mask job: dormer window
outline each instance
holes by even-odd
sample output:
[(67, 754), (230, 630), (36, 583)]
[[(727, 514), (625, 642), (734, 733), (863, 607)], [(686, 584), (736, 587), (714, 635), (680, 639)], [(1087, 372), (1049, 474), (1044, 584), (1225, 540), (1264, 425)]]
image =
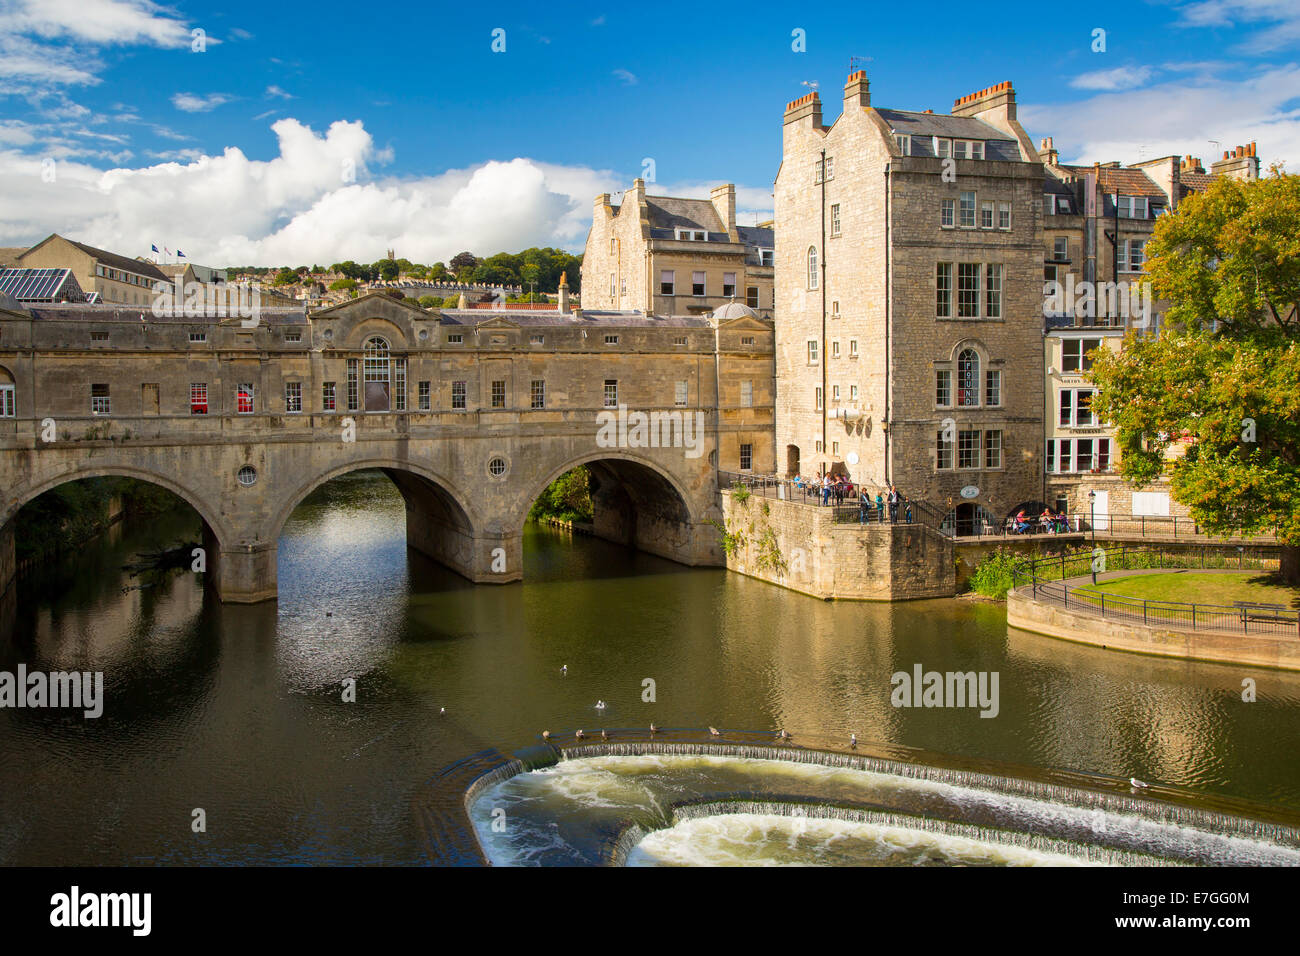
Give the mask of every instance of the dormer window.
[(910, 151), (911, 136), (908, 134), (901, 134), (895, 133), (894, 136), (896, 145), (901, 155), (905, 156), (910, 155)]
[(707, 232), (703, 230), (684, 229), (679, 227), (675, 231), (675, 235), (676, 239), (684, 241), (707, 241)]
[(1129, 196), (1117, 195), (1113, 197), (1118, 209), (1118, 214), (1121, 218), (1148, 219), (1148, 199), (1144, 196)]
[(763, 266), (770, 266), (774, 265), (774, 249), (758, 249), (759, 259), (759, 264)]
[(933, 149), (935, 157), (944, 158), (952, 156), (952, 141), (946, 138), (934, 137), (933, 142)]
[(957, 159), (975, 159), (982, 160), (984, 156), (984, 142), (975, 140), (952, 140), (952, 158)]

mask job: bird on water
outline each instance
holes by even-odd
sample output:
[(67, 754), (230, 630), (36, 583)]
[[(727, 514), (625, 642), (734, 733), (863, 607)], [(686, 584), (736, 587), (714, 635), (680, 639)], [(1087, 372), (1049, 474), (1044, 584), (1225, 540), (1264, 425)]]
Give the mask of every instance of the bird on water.
[(708, 729), (711, 736), (716, 737), (721, 736), (720, 731), (716, 728), (710, 725)]
[(582, 729), (578, 729), (575, 735), (576, 739), (584, 739), (586, 735)]
[(1149, 787), (1149, 785), (1135, 777), (1131, 777), (1129, 782), (1133, 788), (1140, 789)]
[(545, 730), (541, 733), (544, 740), (549, 741), (551, 736), (549, 730)]
[(857, 747), (857, 739), (855, 733), (851, 733), (850, 738), (850, 745), (853, 749)]
[(650, 723), (650, 732), (652, 735), (658, 732), (658, 730), (654, 723)]
[(783, 728), (778, 731), (777, 736), (781, 739), (790, 739), (791, 735), (789, 735)]
[(606, 731), (602, 728), (601, 735), (602, 740), (608, 740), (608, 737)]
[(563, 665), (562, 664), (561, 671), (562, 675), (567, 675), (567, 664)]

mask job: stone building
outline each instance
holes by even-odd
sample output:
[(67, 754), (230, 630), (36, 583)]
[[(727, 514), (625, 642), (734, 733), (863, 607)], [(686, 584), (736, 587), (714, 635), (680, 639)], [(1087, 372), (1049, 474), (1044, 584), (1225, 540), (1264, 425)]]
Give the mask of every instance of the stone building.
[(581, 284), (584, 306), (596, 309), (635, 310), (658, 315), (704, 315), (732, 301), (747, 305), (760, 318), (771, 319), (774, 313), (773, 292), (774, 233), (771, 223), (752, 227), (737, 224), (735, 189), (733, 183), (714, 187), (709, 200), (647, 196), (643, 179), (637, 179), (618, 205), (612, 205), (610, 194), (597, 195), (583, 259)]
[(85, 293), (98, 293), (101, 303), (147, 308), (154, 302), (153, 285), (169, 278), (151, 263), (93, 247), (53, 234), (18, 256), (19, 266), (26, 268), (70, 268)]
[(784, 115), (783, 152), (774, 203), (782, 254), (777, 263), (777, 456), (785, 474), (843, 472), (871, 488), (892, 480), (903, 493), (946, 509), (962, 531), (999, 518), (1041, 493), (1043, 392), (1041, 351), (1042, 163), (1016, 117), (1015, 93), (1009, 82), (958, 99), (949, 115), (872, 107), (866, 74), (858, 71), (847, 78), (843, 113), (828, 127), (816, 91), (787, 105)]
[[(1091, 412), (1090, 353), (1099, 348), (1120, 349), (1124, 335), (1135, 328), (1157, 335), (1166, 303), (1148, 296), (1145, 283), (1146, 246), (1162, 213), (1174, 210), (1187, 195), (1205, 190), (1218, 175), (1257, 180), (1259, 168), (1255, 142), (1227, 153), (1206, 172), (1199, 158), (1167, 156), (1122, 167), (1117, 161), (1083, 166), (1063, 165), (1050, 137), (1039, 144), (1044, 167), (1044, 420), (1045, 438), (1043, 499), (1052, 509), (1084, 517), (1095, 514), (1101, 530), (1110, 525), (1110, 516), (1185, 516), (1188, 510), (1172, 500), (1167, 479), (1138, 491), (1118, 477), (1119, 451), (1113, 432)], [(1052, 282), (1062, 294), (1055, 299), (1047, 293)]]

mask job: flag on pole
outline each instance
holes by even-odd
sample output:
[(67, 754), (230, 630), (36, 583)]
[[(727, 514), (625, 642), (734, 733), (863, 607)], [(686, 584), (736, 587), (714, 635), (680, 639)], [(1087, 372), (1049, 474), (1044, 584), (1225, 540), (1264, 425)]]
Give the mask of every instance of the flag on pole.
[(178, 249), (177, 252), (177, 256), (180, 257), (185, 257), (184, 253)]
[(171, 255), (171, 251), (165, 247), (164, 246), (164, 251), (167, 255)]
[(157, 253), (159, 252), (159, 248), (155, 244), (151, 244), (151, 248), (152, 252)]

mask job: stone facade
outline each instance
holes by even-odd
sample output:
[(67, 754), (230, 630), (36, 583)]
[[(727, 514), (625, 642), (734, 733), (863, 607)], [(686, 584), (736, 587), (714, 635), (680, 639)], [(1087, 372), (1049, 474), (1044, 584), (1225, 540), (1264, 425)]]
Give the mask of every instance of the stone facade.
[[(0, 566), (12, 577), (11, 520), (23, 503), (64, 482), (99, 475), (125, 475), (158, 483), (193, 504), (207, 526), (210, 571), (223, 598), (246, 602), (275, 596), (275, 544), (288, 514), (313, 488), (335, 476), (367, 466), (387, 470), (407, 502), (409, 543), (477, 582), (506, 582), (521, 577), (521, 529), (531, 504), (548, 483), (577, 464), (589, 464), (595, 481), (596, 533), (690, 564), (720, 564), (716, 530), (707, 522), (717, 514), (716, 469), (740, 470), (744, 453), (753, 469), (772, 469), (772, 324), (744, 314), (728, 319), (662, 318), (635, 313), (426, 311), (381, 293), (315, 312), (264, 312), (256, 327), (245, 328), (239, 319), (160, 318), (98, 305), (0, 310), (0, 382), (13, 382), (15, 415), (0, 418)], [(660, 427), (637, 429), (638, 413)], [(631, 426), (607, 430), (617, 418)]]
[(834, 524), (831, 509), (795, 502), (751, 496), (741, 502), (729, 489), (722, 493), (722, 509), (726, 529), (738, 541), (736, 551), (725, 559), (728, 569), (819, 598), (891, 601), (951, 596), (957, 587), (953, 543), (932, 529), (918, 524), (877, 525)]
[[(816, 92), (786, 106), (782, 161), (774, 195), (782, 255), (777, 262), (777, 457), (786, 473), (844, 472), (870, 487), (893, 481), (905, 494), (972, 513), (980, 505), (1001, 516), (1039, 493), (1042, 472), (1041, 255), (1042, 165), (1016, 119), (1014, 92), (1008, 83), (961, 99), (947, 115), (872, 108), (866, 74), (849, 76), (841, 117), (826, 127)], [(941, 453), (938, 444), (947, 418), (953, 440)], [(959, 496), (962, 488), (977, 489), (969, 500)], [(941, 302), (940, 282), (949, 290)]]
[[(638, 178), (616, 207), (607, 193), (596, 197), (582, 265), (582, 295), (584, 306), (595, 309), (629, 309), (664, 315), (707, 314), (732, 301), (749, 305), (760, 318), (773, 318), (773, 270), (774, 240), (771, 225), (751, 227), (736, 224), (735, 186), (730, 184), (714, 188), (710, 200), (647, 196), (644, 181)], [(671, 273), (671, 281), (665, 286), (664, 273)]]

